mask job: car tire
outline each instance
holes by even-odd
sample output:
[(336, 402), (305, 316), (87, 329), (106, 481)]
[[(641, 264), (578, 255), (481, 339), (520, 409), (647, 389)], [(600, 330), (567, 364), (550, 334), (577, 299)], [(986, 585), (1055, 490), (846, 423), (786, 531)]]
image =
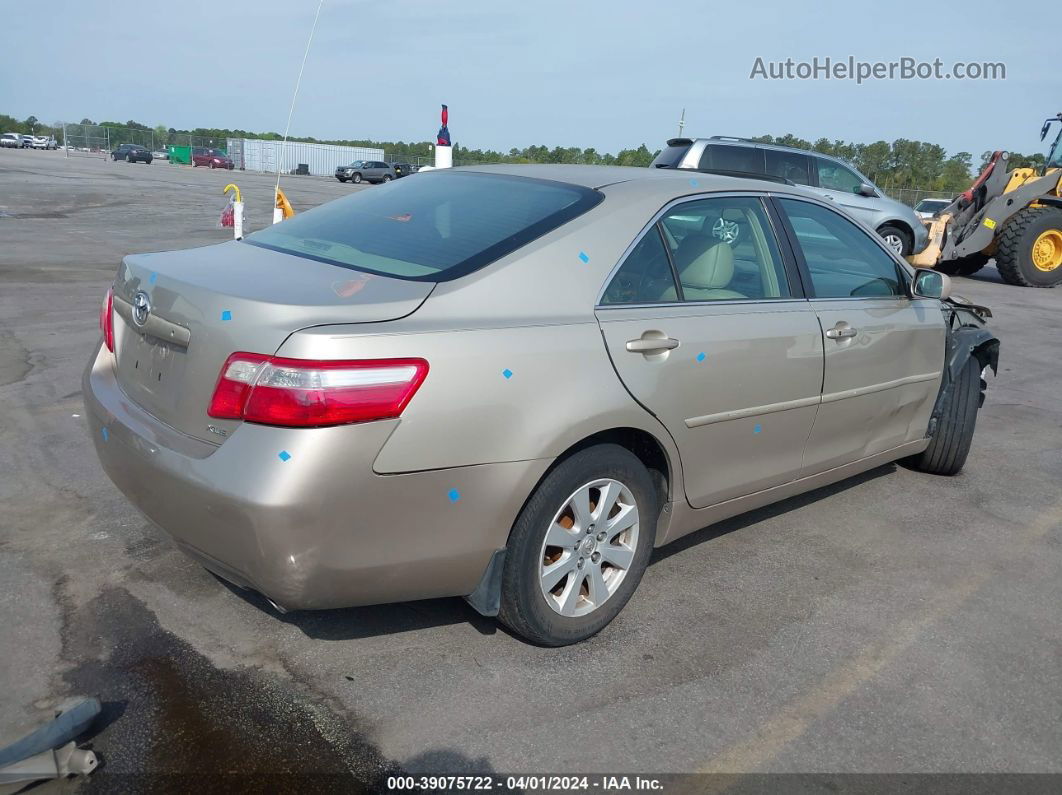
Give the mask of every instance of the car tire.
[(1003, 280), (1009, 284), (1018, 286), (1046, 288), (1062, 284), (1062, 211), (1047, 207), (1022, 209), (1007, 221), (998, 237), (998, 249), (996, 257), (996, 266)]
[(913, 246), (912, 235), (905, 230), (895, 225), (884, 225), (877, 230), (879, 235), (884, 239), (887, 245), (901, 256), (906, 257), (911, 253)]
[(134, 162), (134, 158), (132, 154), (128, 154), (126, 159), (128, 163), (132, 164)]
[(382, 179), (382, 183), (386, 183), (392, 180), (392, 177), (389, 175), (384, 175)]
[(343, 177), (337, 177), (337, 180), (341, 182), (341, 183), (345, 183), (347, 182), (347, 178)]
[(360, 184), (362, 181), (362, 176), (360, 173), (356, 173), (351, 176), (351, 181), (356, 184)]
[[(651, 555), (659, 510), (656, 490), (648, 470), (632, 452), (616, 444), (601, 444), (581, 450), (558, 464), (539, 484), (514, 523), (507, 545), (502, 584), (499, 621), (533, 643), (545, 646), (560, 646), (580, 642), (600, 631), (620, 613), (638, 585)], [(611, 511), (604, 530), (600, 529), (601, 511)], [(583, 498), (582, 517), (572, 508)], [(611, 505), (601, 505), (604, 500), (612, 493)], [(634, 510), (634, 524), (625, 526)]]
[(212, 170), (216, 168), (216, 164), (212, 161), (211, 162), (209, 165), (210, 169)]
[(981, 371), (979, 361), (971, 356), (952, 385), (953, 393), (939, 421), (931, 442), (925, 451), (904, 461), (914, 469), (931, 474), (950, 476), (957, 474), (962, 470), (972, 443), (981, 396)]

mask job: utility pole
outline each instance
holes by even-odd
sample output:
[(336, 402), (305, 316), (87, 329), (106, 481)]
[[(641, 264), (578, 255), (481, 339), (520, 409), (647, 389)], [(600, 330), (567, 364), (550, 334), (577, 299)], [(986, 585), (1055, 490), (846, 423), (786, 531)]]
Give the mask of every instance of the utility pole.
[(684, 117), (685, 113), (685, 109), (683, 107), (680, 119), (678, 123), (678, 137), (682, 138), (683, 131), (685, 124)]

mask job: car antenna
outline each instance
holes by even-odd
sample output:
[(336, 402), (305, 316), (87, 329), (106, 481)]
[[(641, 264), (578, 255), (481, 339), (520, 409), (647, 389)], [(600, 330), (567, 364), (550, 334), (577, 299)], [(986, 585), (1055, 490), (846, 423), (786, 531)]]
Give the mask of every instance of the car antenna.
[(319, 0), (314, 20), (301, 63), (290, 107), (280, 152), (277, 161), (277, 168), (274, 200), (273, 223), (277, 223), (287, 216), (283, 205), (288, 205), (286, 198), (281, 202), (283, 195), (280, 191), (280, 177), (293, 113), (307, 58), (312, 42), (324, 0)]

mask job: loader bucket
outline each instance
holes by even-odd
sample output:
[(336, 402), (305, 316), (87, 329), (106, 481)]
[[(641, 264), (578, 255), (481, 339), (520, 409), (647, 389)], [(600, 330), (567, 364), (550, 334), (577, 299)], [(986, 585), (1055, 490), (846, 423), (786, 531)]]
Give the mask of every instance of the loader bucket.
[(932, 219), (929, 225), (929, 241), (925, 249), (917, 254), (909, 255), (906, 259), (911, 265), (918, 267), (933, 268), (939, 263), (944, 242), (946, 229), (952, 217), (951, 213), (944, 213)]

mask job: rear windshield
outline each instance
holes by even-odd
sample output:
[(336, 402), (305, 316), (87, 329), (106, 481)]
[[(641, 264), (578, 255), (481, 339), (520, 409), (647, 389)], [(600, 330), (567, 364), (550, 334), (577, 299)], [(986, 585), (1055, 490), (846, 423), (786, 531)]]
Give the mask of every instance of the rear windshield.
[(392, 182), (338, 199), (255, 233), (244, 239), (249, 244), (361, 271), (417, 281), (448, 281), (472, 272), (504, 256), (589, 210), (603, 199), (603, 195), (591, 189), (565, 183), (505, 175), (452, 171), (435, 171)]
[(660, 152), (651, 164), (652, 167), (663, 168), (678, 168), (684, 157), (689, 150), (691, 145), (690, 143), (684, 143), (680, 145), (670, 145)]

